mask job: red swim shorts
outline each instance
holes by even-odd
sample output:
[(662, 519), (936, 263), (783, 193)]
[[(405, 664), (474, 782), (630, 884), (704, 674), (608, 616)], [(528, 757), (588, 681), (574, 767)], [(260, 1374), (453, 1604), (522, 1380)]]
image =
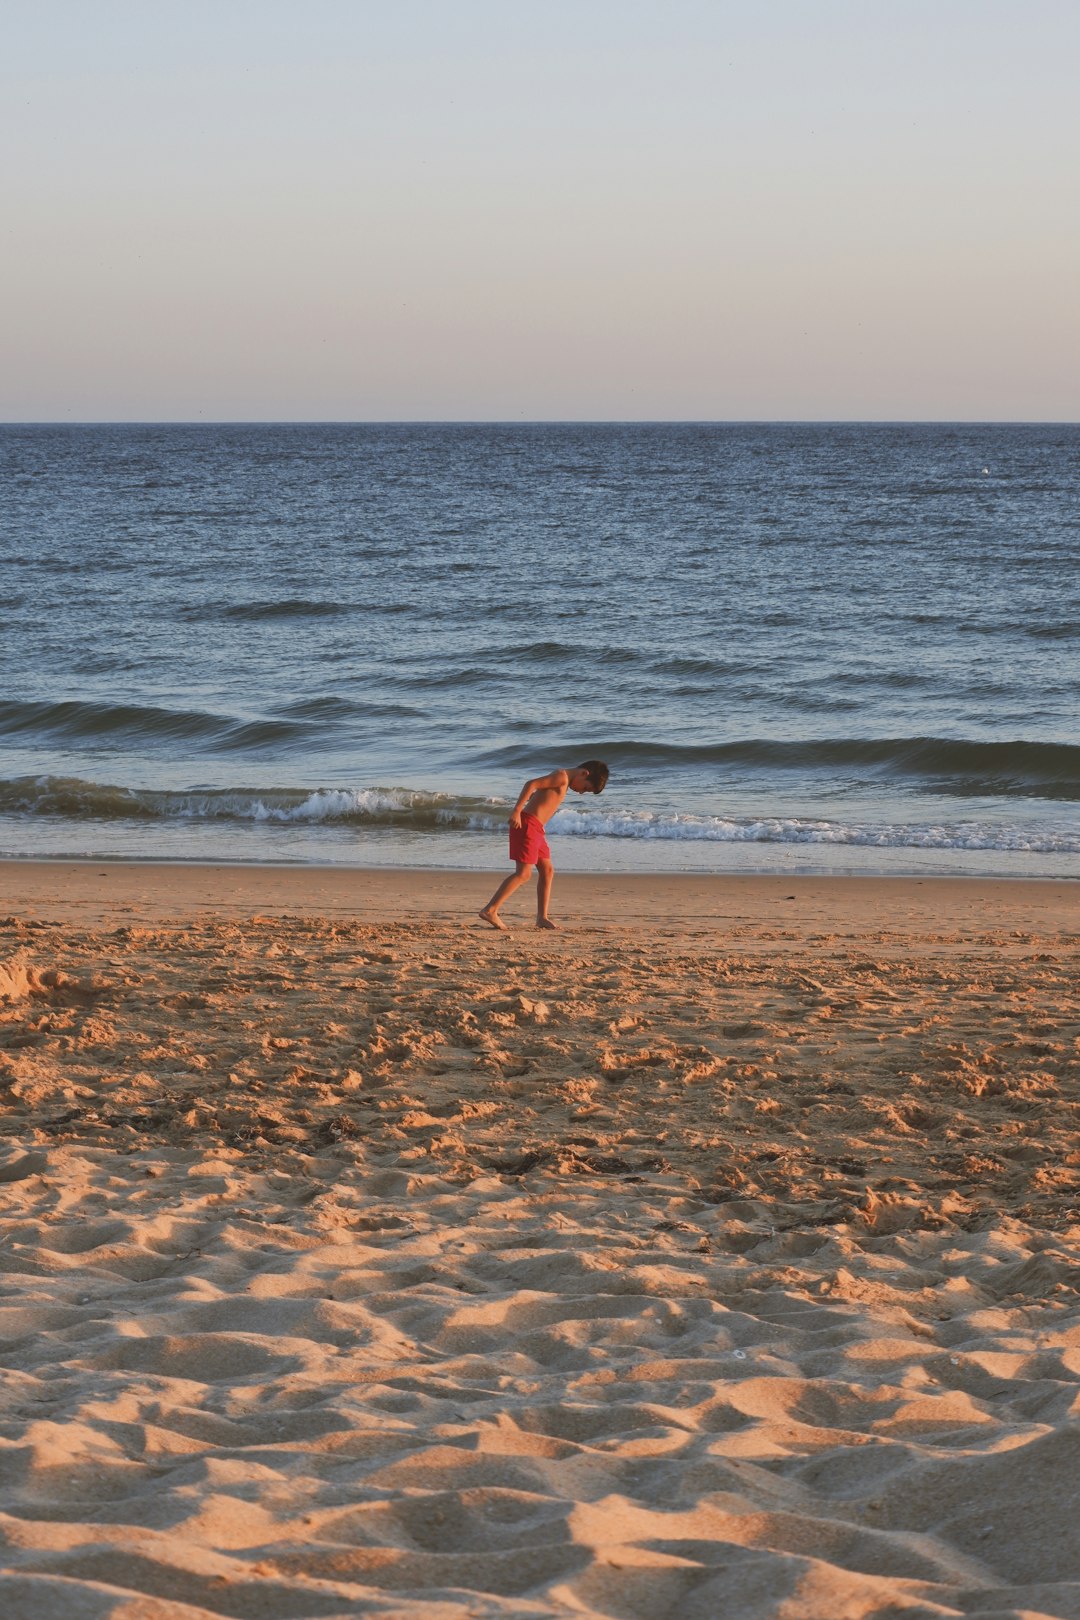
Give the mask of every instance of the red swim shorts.
[(550, 851), (546, 838), (544, 826), (536, 817), (528, 813), (522, 813), (520, 828), (509, 827), (509, 854), (512, 861), (534, 866), (540, 860), (550, 859)]

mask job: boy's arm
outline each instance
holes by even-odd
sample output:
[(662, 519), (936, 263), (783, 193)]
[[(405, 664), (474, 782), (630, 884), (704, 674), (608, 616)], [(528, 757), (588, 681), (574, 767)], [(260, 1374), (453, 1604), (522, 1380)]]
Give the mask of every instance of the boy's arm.
[(521, 814), (525, 805), (535, 792), (546, 788), (564, 792), (569, 778), (568, 772), (562, 768), (543, 777), (529, 780), (524, 784), (509, 818), (509, 825), (517, 828), (520, 824)]

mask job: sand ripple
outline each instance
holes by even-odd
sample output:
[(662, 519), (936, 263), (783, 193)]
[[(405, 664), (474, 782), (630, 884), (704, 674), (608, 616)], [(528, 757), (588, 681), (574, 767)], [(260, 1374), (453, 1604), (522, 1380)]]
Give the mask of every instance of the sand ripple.
[(914, 953), (880, 932), (872, 941), (670, 940), (603, 935), (558, 945), (467, 939), (451, 929), (351, 928), (288, 920), (95, 934), (10, 924), (0, 998), (0, 1083), (9, 1174), (0, 1174), (0, 1604), (5, 1620), (193, 1620), (197, 1616), (599, 1617), (632, 1620), (1080, 1617), (1080, 1233), (1075, 1224), (1078, 1023), (1073, 940), (942, 939)]
[(1078, 1245), (1005, 1219), (979, 1234), (776, 1232), (765, 1203), (735, 1218), (659, 1174), (628, 1189), (597, 1178), (449, 1181), (345, 1158), (333, 1148), (256, 1173), (234, 1160), (194, 1166), (184, 1149), (126, 1155), (61, 1149), (30, 1226), (13, 1185), (5, 1193), (1, 1476), (5, 1614), (297, 1616), (338, 1614), (688, 1616), (1080, 1614), (1080, 1542), (1076, 1537), (1080, 1340)]

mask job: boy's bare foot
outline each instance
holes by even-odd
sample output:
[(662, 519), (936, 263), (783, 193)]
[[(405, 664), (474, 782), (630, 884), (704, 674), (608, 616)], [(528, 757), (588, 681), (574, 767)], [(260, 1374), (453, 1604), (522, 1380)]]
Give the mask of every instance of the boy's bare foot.
[(557, 924), (549, 918), (546, 917), (537, 919), (536, 927), (539, 929), (549, 929), (553, 930), (558, 928)]
[(490, 926), (498, 931), (509, 931), (506, 924), (496, 915), (498, 914), (485, 909), (479, 912), (480, 918)]

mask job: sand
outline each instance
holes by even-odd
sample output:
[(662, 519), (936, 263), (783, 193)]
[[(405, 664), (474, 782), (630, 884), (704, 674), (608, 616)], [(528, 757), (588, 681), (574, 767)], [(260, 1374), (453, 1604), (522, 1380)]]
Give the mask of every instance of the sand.
[(496, 936), (471, 915), (493, 885), (484, 875), (11, 863), (0, 869), (0, 1608), (5, 1620), (99, 1617), (586, 1616), (696, 1620), (1080, 1616), (1080, 893), (1074, 884), (805, 878), (559, 878), (557, 936), (529, 930), (525, 895), (505, 912), (516, 932)]

